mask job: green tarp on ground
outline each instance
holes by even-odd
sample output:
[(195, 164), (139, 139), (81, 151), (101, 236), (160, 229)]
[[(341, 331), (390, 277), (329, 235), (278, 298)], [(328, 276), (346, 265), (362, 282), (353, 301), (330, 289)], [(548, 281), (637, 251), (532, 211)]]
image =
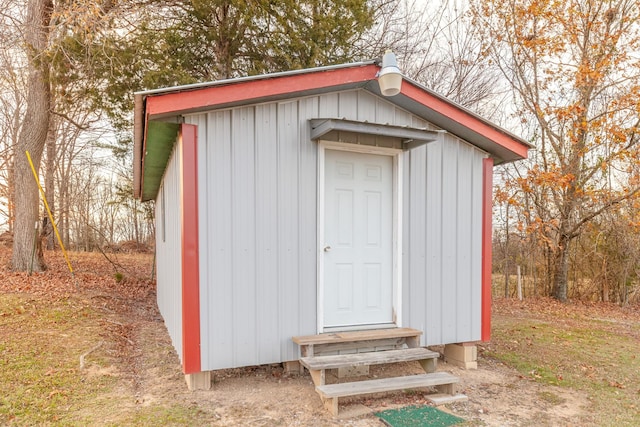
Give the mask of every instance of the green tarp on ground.
[(465, 421), (460, 418), (442, 411), (434, 407), (428, 406), (410, 406), (402, 408), (382, 411), (374, 414), (378, 417), (386, 424), (391, 427), (446, 427), (455, 425)]

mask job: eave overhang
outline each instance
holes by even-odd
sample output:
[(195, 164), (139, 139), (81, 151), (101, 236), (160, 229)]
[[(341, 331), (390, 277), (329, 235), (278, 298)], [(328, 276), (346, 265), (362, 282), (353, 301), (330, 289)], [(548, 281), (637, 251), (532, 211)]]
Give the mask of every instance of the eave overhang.
[(494, 165), (520, 160), (527, 158), (528, 150), (535, 147), (533, 145), (465, 108), (427, 89), (415, 81), (405, 78), (402, 87), (401, 93), (393, 98), (393, 102), (399, 106), (423, 118), (436, 126), (449, 132), (487, 152), (494, 159)]
[(141, 181), (144, 185), (140, 187), (140, 193), (139, 198), (143, 201), (153, 200), (158, 193), (163, 175), (177, 139), (180, 125), (176, 123), (157, 121), (150, 121), (147, 126), (146, 140), (150, 143), (144, 145), (146, 148), (143, 154), (142, 161), (143, 166), (141, 174)]

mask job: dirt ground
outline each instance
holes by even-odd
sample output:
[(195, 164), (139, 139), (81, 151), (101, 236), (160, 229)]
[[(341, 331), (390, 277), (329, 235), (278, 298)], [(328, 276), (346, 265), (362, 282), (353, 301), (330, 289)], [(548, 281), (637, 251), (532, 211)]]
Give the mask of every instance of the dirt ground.
[[(279, 365), (253, 367), (215, 372), (213, 390), (189, 392), (179, 368), (178, 357), (171, 347), (167, 333), (154, 301), (154, 294), (150, 293), (147, 298), (130, 307), (131, 331), (132, 377), (136, 386), (137, 403), (143, 405), (159, 401), (180, 401), (184, 405), (197, 407), (213, 425), (282, 426), (382, 426), (380, 420), (372, 414), (376, 411), (416, 404), (428, 404), (422, 391), (410, 391), (384, 395), (341, 400), (340, 417), (334, 420), (324, 408), (308, 374), (287, 375)], [(555, 426), (588, 425), (587, 398), (569, 389), (542, 385), (501, 364), (484, 357), (481, 346), (478, 370), (463, 370), (439, 360), (439, 368), (461, 378), (460, 391), (468, 396), (468, 401), (448, 405), (442, 408), (466, 420), (469, 425), (504, 426)], [(370, 377), (402, 373), (422, 373), (421, 368), (416, 362), (397, 365), (386, 365), (371, 368)]]

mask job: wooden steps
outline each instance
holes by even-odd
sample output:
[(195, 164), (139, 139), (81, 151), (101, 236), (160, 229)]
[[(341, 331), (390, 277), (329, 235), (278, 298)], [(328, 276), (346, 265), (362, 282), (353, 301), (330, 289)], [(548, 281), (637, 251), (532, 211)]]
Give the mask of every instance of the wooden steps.
[[(435, 387), (438, 391), (436, 400), (442, 404), (467, 398), (463, 395), (456, 395), (455, 385), (460, 379), (445, 372), (436, 372), (438, 353), (419, 346), (421, 331), (409, 328), (391, 328), (376, 330), (330, 333), (317, 335), (293, 337), (293, 341), (300, 346), (302, 356), (299, 361), (310, 373), (318, 392), (326, 407), (334, 416), (338, 416), (338, 399), (344, 397), (409, 389)], [(330, 370), (403, 362), (418, 361), (426, 374), (337, 383), (333, 384), (326, 384), (326, 372)]]
[(459, 382), (459, 378), (445, 372), (436, 372), (436, 373), (377, 379), (345, 383), (323, 385), (315, 387), (317, 391), (323, 398), (330, 398), (352, 396), (408, 389), (430, 387), (453, 384)]
[(293, 342), (300, 346), (302, 356), (305, 357), (329, 353), (356, 352), (364, 350), (375, 351), (376, 348), (387, 348), (392, 347), (397, 349), (401, 348), (406, 344), (407, 347), (414, 348), (419, 346), (420, 337), (423, 333), (418, 330), (410, 328), (388, 328), (375, 330), (357, 331), (330, 333), (306, 336), (298, 336), (292, 338)]
[(438, 393), (430, 394), (425, 396), (427, 400), (428, 400), (435, 405), (438, 406), (451, 403), (466, 401), (469, 400), (467, 396), (463, 394), (454, 394)]
[(445, 372), (435, 372), (435, 373), (388, 378), (370, 380), (317, 386), (316, 390), (320, 395), (323, 400), (325, 406), (335, 417), (338, 413), (338, 398), (342, 397), (394, 391), (409, 389), (432, 387), (438, 387), (442, 386), (446, 390), (452, 390), (453, 385), (459, 381), (459, 378)]
[(387, 338), (406, 337), (418, 337), (422, 335), (421, 331), (411, 328), (389, 328), (382, 329), (359, 331), (353, 331), (330, 333), (306, 336), (299, 336), (291, 338), (297, 344), (302, 345), (346, 342), (353, 342), (369, 340), (378, 340)]
[(299, 362), (309, 370), (334, 369), (346, 366), (366, 366), (389, 363), (393, 363), (425, 360), (429, 359), (434, 360), (439, 357), (439, 353), (428, 350), (429, 349), (418, 347), (420, 348), (410, 348), (399, 350), (394, 350), (338, 355), (302, 357)]

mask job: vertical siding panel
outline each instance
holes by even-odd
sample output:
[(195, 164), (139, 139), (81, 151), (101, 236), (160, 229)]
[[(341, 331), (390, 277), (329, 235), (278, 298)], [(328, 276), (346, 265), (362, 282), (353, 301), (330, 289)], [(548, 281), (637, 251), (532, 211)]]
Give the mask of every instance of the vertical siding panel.
[[(156, 239), (157, 262), (157, 300), (159, 309), (162, 315), (169, 334), (182, 362), (182, 304), (181, 285), (182, 281), (181, 248), (181, 202), (179, 166), (182, 161), (178, 142), (174, 147), (163, 178), (162, 190), (159, 194), (156, 202), (156, 226), (158, 230), (159, 221), (165, 223), (165, 239)], [(164, 221), (158, 209), (164, 205)], [(159, 198), (164, 197), (164, 204)]]
[(233, 349), (235, 366), (254, 365), (257, 353), (255, 332), (256, 327), (255, 250), (255, 195), (254, 124), (253, 107), (233, 109), (231, 113), (231, 211), (232, 245), (231, 245), (233, 281), (231, 286), (233, 294), (233, 325), (232, 329), (234, 336)]
[(394, 112), (394, 119), (393, 124), (399, 126), (407, 126), (411, 125), (412, 121), (412, 115), (405, 110), (395, 107)]
[[(208, 114), (208, 135), (207, 142), (210, 146), (207, 158), (208, 184), (209, 192), (207, 196), (207, 215), (209, 219), (209, 234), (206, 239), (211, 257), (208, 261), (210, 270), (206, 281), (210, 288), (207, 314), (210, 327), (209, 346), (208, 350), (210, 369), (233, 366), (233, 357), (234, 339), (231, 321), (233, 317), (233, 287), (234, 279), (232, 269), (232, 223), (231, 172), (231, 111), (222, 111)], [(203, 370), (208, 367), (203, 364)]]
[(376, 114), (375, 120), (377, 123), (388, 124), (393, 123), (395, 107), (387, 101), (381, 98), (377, 97), (375, 98)]
[(412, 116), (412, 121), (411, 126), (417, 128), (422, 128), (429, 129), (433, 127), (428, 122), (421, 118), (414, 116)]
[(427, 284), (426, 255), (426, 238), (425, 219), (426, 199), (425, 188), (427, 172), (426, 165), (426, 146), (421, 146), (411, 151), (410, 162), (410, 189), (406, 194), (409, 199), (410, 211), (409, 224), (411, 231), (409, 238), (409, 254), (410, 259), (409, 280), (413, 287), (409, 304), (409, 309), (411, 314), (411, 324), (423, 331), (425, 330), (426, 288)]
[(438, 140), (427, 145), (426, 211), (425, 216), (427, 249), (426, 272), (427, 280), (425, 286), (427, 287), (425, 321), (425, 344), (440, 344), (442, 340), (442, 321), (443, 315), (442, 294), (443, 281), (442, 260), (443, 236), (442, 223), (443, 213), (442, 209), (443, 199), (443, 172), (442, 167), (444, 134)]
[(292, 356), (291, 336), (295, 336), (299, 322), (297, 306), (299, 299), (298, 274), (298, 231), (299, 227), (298, 208), (298, 130), (297, 103), (293, 102), (278, 103), (278, 190), (277, 194), (278, 202), (278, 271), (279, 317), (280, 345), (281, 355), (286, 359)]
[(411, 263), (409, 247), (411, 234), (410, 222), (412, 217), (410, 198), (406, 195), (411, 193), (412, 189), (411, 184), (411, 152), (406, 151), (401, 154), (403, 157), (403, 174), (401, 178), (403, 187), (402, 212), (402, 267), (402, 298), (401, 302), (402, 306), (402, 325), (406, 327), (412, 327), (414, 321), (413, 319), (417, 314), (412, 313), (410, 302), (412, 299), (414, 288), (410, 273), (412, 263)]
[(319, 96), (319, 112), (318, 116), (321, 118), (330, 118), (339, 117), (338, 112), (339, 110), (338, 105), (339, 101), (339, 97), (337, 93), (332, 93)]
[(458, 279), (456, 268), (457, 244), (456, 226), (457, 222), (457, 198), (456, 194), (457, 186), (457, 144), (451, 142), (452, 137), (448, 136), (443, 148), (442, 183), (443, 188), (442, 199), (442, 231), (443, 235), (442, 242), (442, 299), (441, 303), (443, 307), (442, 318), (442, 338), (444, 342), (456, 342), (456, 320), (459, 312), (456, 299)]
[(376, 101), (377, 97), (372, 94), (368, 92), (362, 91), (358, 91), (357, 94), (357, 120), (362, 121), (371, 122), (375, 122), (376, 118)]
[(473, 149), (457, 139), (458, 154), (457, 206), (458, 211), (456, 229), (457, 246), (456, 269), (457, 273), (456, 294), (457, 310), (456, 333), (457, 339), (466, 341), (471, 339), (471, 311), (472, 307), (471, 294), (473, 281), (471, 267), (471, 256), (474, 249), (472, 245), (472, 217), (474, 210), (472, 205)]
[(255, 152), (256, 170), (256, 177), (255, 181), (256, 189), (256, 251), (256, 307), (257, 317), (256, 332), (258, 343), (258, 352), (257, 363), (262, 364), (280, 360), (280, 355), (278, 317), (279, 302), (278, 285), (278, 250), (277, 181), (277, 146), (275, 142), (277, 137), (277, 111), (275, 103), (256, 106), (256, 124), (255, 128), (256, 142)]
[[(375, 122), (376, 116), (376, 97), (371, 93), (363, 91), (356, 91), (357, 99), (357, 121)], [(357, 137), (360, 144), (369, 144), (376, 145), (376, 137), (371, 135), (361, 135)]]
[(339, 102), (338, 117), (343, 118), (350, 120), (358, 120), (358, 95), (357, 91), (348, 91), (339, 93)]
[[(300, 291), (298, 305), (298, 315), (300, 320), (296, 334), (302, 335), (315, 334), (317, 325), (317, 241), (317, 153), (318, 149), (317, 143), (310, 140), (309, 119), (318, 117), (318, 98), (306, 98), (299, 101), (299, 122), (298, 140), (300, 149), (299, 156), (300, 171), (298, 193), (298, 215), (300, 219), (299, 234), (299, 271), (298, 284)], [(288, 354), (297, 357), (297, 347), (290, 342), (289, 347), (293, 353)]]

